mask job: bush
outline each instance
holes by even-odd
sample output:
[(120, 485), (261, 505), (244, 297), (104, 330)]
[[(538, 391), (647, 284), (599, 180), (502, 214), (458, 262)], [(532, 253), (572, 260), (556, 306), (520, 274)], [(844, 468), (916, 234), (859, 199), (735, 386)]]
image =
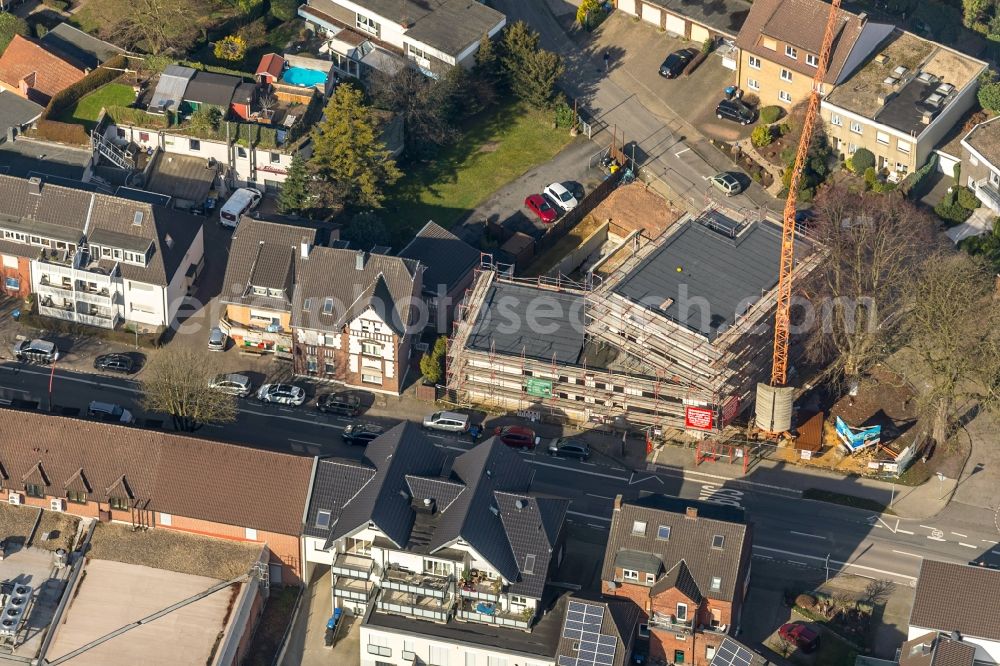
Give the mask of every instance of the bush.
[(982, 83), (979, 89), (977, 95), (980, 105), (984, 108), (994, 112), (1000, 112), (1000, 82)]
[(67, 0), (41, 0), (44, 5), (57, 11), (63, 12), (69, 10), (71, 3)]
[(570, 128), (575, 125), (575, 115), (573, 109), (566, 102), (562, 102), (554, 109), (554, 119), (557, 127), (562, 128)]
[(29, 35), (29, 29), (27, 23), (22, 19), (14, 15), (7, 12), (0, 12), (0, 54), (4, 51), (9, 43), (13, 38), (15, 34), (25, 36)]
[(40, 23), (36, 23), (33, 27), (33, 33), (36, 38), (40, 39), (45, 36), (48, 32), (48, 28), (44, 24)]
[(280, 21), (288, 21), (296, 19), (299, 2), (298, 0), (270, 0), (270, 14)]
[(759, 116), (762, 123), (770, 124), (775, 122), (783, 116), (784, 110), (779, 106), (772, 105), (761, 108)]
[(816, 599), (814, 596), (807, 594), (800, 594), (795, 599), (795, 605), (810, 611), (816, 604)]
[(847, 163), (852, 172), (856, 174), (864, 174), (870, 168), (874, 168), (876, 163), (876, 158), (872, 152), (864, 148), (859, 148), (849, 159)]
[(957, 190), (951, 189), (934, 208), (934, 211), (942, 221), (949, 226), (953, 226), (963, 223), (971, 214), (971, 210), (965, 208), (957, 203)]
[(247, 51), (262, 47), (267, 44), (267, 33), (266, 18), (261, 18), (250, 23), (240, 28), (237, 34), (245, 42)]
[(778, 127), (778, 131), (780, 136), (785, 136), (791, 132), (791, 125), (788, 123), (781, 123)]
[(239, 61), (243, 60), (246, 54), (247, 46), (247, 41), (242, 37), (238, 35), (229, 35), (216, 42), (213, 50), (215, 57), (221, 60), (234, 61)]
[(937, 161), (937, 155), (932, 153), (931, 157), (925, 165), (916, 171), (908, 175), (900, 184), (899, 189), (906, 196), (915, 199), (920, 198), (925, 192), (926, 184), (930, 182), (927, 176), (936, 169)]
[(711, 37), (707, 37), (703, 42), (701, 48), (701, 52), (707, 54), (711, 53), (715, 47), (715, 40)]
[(877, 174), (874, 165), (870, 167), (866, 168), (863, 174), (863, 178), (866, 184), (869, 188), (873, 188), (877, 180)]
[(961, 206), (971, 211), (978, 208), (983, 204), (968, 187), (960, 187), (957, 192), (956, 202)]
[(443, 365), (447, 350), (447, 338), (441, 335), (436, 341), (433, 347), (423, 354), (420, 360), (420, 370), (426, 382), (430, 384), (439, 384), (443, 376)]
[(754, 147), (761, 148), (770, 145), (774, 139), (772, 128), (768, 125), (758, 125), (753, 130), (751, 134), (751, 142)]

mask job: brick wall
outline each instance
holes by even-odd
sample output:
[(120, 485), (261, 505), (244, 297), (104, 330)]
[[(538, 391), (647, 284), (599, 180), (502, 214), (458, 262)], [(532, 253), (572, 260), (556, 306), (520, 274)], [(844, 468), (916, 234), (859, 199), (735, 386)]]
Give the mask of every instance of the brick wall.
[[(3, 255), (3, 260), (1, 265), (3, 281), (0, 286), (5, 294), (12, 297), (23, 298), (27, 297), (31, 292), (30, 267), (30, 260), (24, 257), (9, 255)], [(19, 283), (18, 289), (11, 289), (6, 287), (6, 279), (16, 279)]]
[[(643, 623), (647, 617), (650, 609), (649, 588), (645, 586), (631, 583), (618, 583), (616, 587), (612, 587), (609, 581), (602, 581), (602, 587), (605, 595), (631, 600), (640, 608), (643, 613)], [(620, 579), (621, 573), (621, 569), (616, 569), (615, 576)]]

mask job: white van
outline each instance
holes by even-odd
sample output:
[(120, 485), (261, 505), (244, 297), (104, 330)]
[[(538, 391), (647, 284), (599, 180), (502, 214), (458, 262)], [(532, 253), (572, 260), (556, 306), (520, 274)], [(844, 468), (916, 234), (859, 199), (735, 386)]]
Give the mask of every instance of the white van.
[(220, 224), (225, 227), (234, 228), (238, 225), (240, 217), (256, 207), (260, 202), (262, 198), (262, 194), (259, 190), (252, 188), (238, 188), (220, 209)]
[(462, 433), (468, 431), (470, 426), (470, 419), (468, 415), (452, 412), (436, 412), (426, 417), (423, 421), (423, 426), (428, 429)]

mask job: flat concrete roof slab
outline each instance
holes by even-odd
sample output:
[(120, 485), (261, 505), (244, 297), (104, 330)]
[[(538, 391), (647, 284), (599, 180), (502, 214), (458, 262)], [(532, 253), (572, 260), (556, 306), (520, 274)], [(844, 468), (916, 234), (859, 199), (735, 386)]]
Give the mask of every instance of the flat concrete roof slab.
[[(56, 607), (57, 607), (65, 581), (57, 579), (50, 579), (50, 575), (53, 570), (53, 553), (39, 548), (24, 548), (19, 540), (7, 545), (6, 556), (0, 563), (0, 581), (9, 581), (34, 587), (32, 606), (24, 625), (26, 631), (17, 638), (21, 642), (14, 651), (15, 656), (26, 657), (33, 657), (37, 655)], [(64, 577), (68, 574), (69, 569), (64, 567), (59, 574)]]
[[(85, 575), (48, 652), (47, 659), (55, 659), (103, 635), (202, 591), (217, 583), (217, 579), (178, 573), (147, 567), (103, 560), (91, 560), (85, 567)], [(73, 666), (174, 666), (182, 664), (204, 664), (208, 662), (219, 632), (223, 631), (227, 608), (240, 587), (234, 585), (106, 642), (72, 659)]]

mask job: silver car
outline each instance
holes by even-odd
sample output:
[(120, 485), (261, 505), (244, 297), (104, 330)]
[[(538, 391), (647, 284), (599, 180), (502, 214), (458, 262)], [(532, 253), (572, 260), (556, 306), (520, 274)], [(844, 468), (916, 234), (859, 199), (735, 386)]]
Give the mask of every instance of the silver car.
[(714, 187), (727, 196), (733, 196), (740, 193), (743, 189), (739, 180), (732, 175), (726, 172), (722, 172), (712, 177), (711, 182)]
[(235, 373), (229, 374), (222, 374), (217, 376), (209, 382), (209, 387), (224, 393), (241, 397), (246, 397), (252, 393), (252, 381), (246, 375)]
[(261, 402), (292, 405), (297, 406), (304, 404), (306, 397), (305, 390), (296, 385), (275, 383), (277, 384), (265, 384), (261, 386), (257, 393), (257, 397)]
[(208, 349), (211, 351), (224, 351), (226, 348), (228, 337), (218, 326), (211, 329), (208, 341)]

